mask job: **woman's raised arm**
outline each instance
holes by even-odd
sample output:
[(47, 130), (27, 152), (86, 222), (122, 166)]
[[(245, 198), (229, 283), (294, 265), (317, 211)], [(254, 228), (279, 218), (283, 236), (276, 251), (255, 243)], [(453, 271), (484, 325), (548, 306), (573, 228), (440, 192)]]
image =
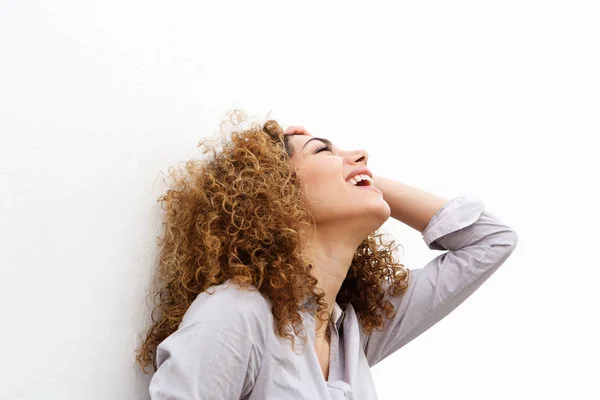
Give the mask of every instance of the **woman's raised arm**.
[(423, 223), (440, 203), (440, 198), (425, 196), (422, 191), (403, 192), (408, 186), (388, 182), (382, 186), (394, 215), (421, 232), (425, 243), (431, 250), (449, 250), (430, 261), (422, 268), (409, 271), (408, 289), (400, 296), (390, 296), (386, 293), (386, 299), (394, 304), (396, 314), (394, 318), (386, 321), (382, 331), (374, 331), (364, 339), (364, 349), (369, 365), (373, 366), (421, 334), (446, 316), (463, 302), (499, 268), (515, 249), (518, 239), (516, 232), (486, 210), (480, 198), (469, 194), (460, 195), (447, 202), (433, 214), (423, 228)]

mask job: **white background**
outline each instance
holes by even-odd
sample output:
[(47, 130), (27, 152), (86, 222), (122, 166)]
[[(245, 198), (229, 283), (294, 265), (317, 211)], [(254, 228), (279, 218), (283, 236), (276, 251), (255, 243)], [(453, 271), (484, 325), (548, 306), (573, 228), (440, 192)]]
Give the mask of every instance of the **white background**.
[[(374, 172), (449, 197), (468, 191), (483, 199), (487, 209), (517, 231), (520, 243), (511, 257), (475, 294), (442, 321), (372, 369), (380, 399), (598, 399), (600, 317), (598, 279), (598, 136), (600, 132), (600, 15), (596, 1), (428, 1), (424, 2), (194, 1), (0, 1), (0, 11), (0, 302), (2, 313), (0, 355), (0, 395), (1, 399), (147, 399), (148, 376), (142, 376), (134, 362), (134, 351), (147, 319), (145, 296), (157, 250), (154, 239), (160, 234), (161, 213), (156, 201), (164, 189), (161, 178), (173, 163), (202, 156), (196, 145), (204, 137), (216, 135), (227, 111), (239, 107), (260, 121), (269, 114), (285, 127), (298, 124), (348, 150), (363, 146), (370, 153), (369, 165)], [(383, 226), (404, 248), (403, 261), (408, 268), (419, 268), (440, 252), (427, 250), (418, 231), (391, 219)]]

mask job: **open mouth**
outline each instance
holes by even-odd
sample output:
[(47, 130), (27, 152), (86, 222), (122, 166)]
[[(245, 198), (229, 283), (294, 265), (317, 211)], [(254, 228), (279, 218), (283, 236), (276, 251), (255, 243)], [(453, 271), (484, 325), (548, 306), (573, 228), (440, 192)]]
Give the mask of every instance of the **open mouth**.
[(367, 175), (360, 174), (355, 176), (349, 180), (348, 181), (351, 185), (356, 186), (362, 187), (369, 186), (373, 186), (373, 182), (372, 178)]
[(368, 181), (360, 181), (362, 182), (359, 182), (355, 185), (352, 186), (362, 187), (371, 186), (371, 183)]

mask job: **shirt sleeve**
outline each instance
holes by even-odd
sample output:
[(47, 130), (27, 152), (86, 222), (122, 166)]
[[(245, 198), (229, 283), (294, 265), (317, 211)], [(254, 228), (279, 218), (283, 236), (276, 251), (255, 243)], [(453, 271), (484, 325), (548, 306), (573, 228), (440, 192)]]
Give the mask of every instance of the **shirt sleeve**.
[[(386, 297), (394, 306), (396, 313), (395, 318), (386, 320), (382, 331), (375, 330), (365, 338), (364, 345), (365, 354), (370, 366), (375, 365), (430, 328), (456, 308), (478, 288), (499, 268), (515, 249), (518, 239), (516, 232), (484, 209), (484, 205), (478, 197), (470, 194), (462, 194), (447, 202), (432, 218), (422, 233), (423, 240), (431, 250), (448, 250), (427, 263), (424, 267), (409, 271), (408, 288), (401, 296), (390, 296), (386, 291)], [(389, 288), (389, 283), (385, 283), (385, 288)]]
[(152, 400), (230, 400), (244, 398), (252, 391), (266, 345), (266, 313), (268, 309), (262, 301), (250, 292), (233, 295), (221, 288), (212, 294), (201, 293), (190, 307), (178, 329), (157, 346), (157, 369), (150, 382), (149, 391)]

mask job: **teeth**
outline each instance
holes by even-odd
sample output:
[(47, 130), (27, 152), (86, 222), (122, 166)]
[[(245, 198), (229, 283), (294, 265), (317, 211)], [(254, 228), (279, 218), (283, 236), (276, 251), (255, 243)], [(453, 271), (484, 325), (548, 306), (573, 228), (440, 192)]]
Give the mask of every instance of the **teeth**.
[(355, 176), (351, 179), (349, 181), (351, 184), (356, 186), (357, 184), (363, 180), (365, 180), (369, 182), (369, 185), (372, 185), (373, 181), (373, 180), (367, 175), (360, 174)]

